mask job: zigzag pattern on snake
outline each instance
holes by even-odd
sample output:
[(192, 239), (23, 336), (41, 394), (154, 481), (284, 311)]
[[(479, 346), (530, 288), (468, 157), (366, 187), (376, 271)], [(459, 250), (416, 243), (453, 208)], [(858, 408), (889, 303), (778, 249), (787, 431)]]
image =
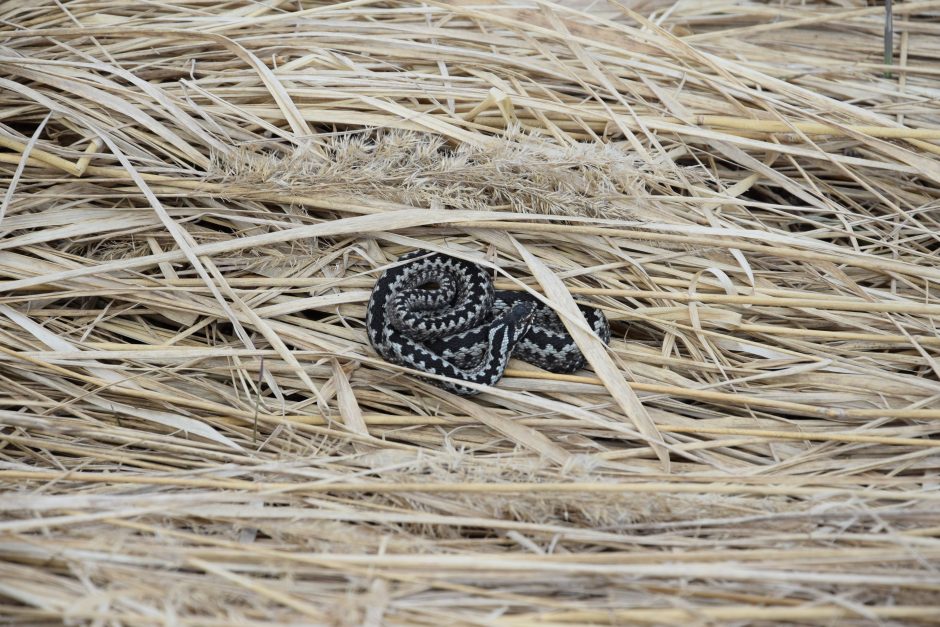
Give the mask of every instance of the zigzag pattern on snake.
[[(586, 366), (586, 360), (554, 311), (528, 293), (496, 290), (485, 267), (447, 255), (417, 250), (399, 257), (398, 263), (385, 271), (375, 285), (368, 305), (366, 323), (369, 340), (377, 352), (387, 361), (428, 373), (479, 384), (492, 385), (501, 379), (511, 355), (552, 372), (572, 372)], [(607, 344), (611, 338), (607, 318), (597, 309), (579, 306), (592, 329)], [(462, 395), (475, 394), (476, 390), (454, 383), (429, 379), (434, 384)]]

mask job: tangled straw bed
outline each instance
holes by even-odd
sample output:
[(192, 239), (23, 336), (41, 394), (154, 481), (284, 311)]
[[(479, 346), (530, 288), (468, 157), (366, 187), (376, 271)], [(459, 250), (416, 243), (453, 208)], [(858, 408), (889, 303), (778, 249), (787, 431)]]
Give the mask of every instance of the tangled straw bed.
[[(77, 1), (0, 4), (0, 164), (5, 192), (0, 216), (0, 617), (19, 623), (171, 624), (326, 623), (357, 625), (777, 622), (902, 623), (940, 618), (940, 439), (938, 211), (940, 207), (940, 1), (895, 3), (894, 65), (882, 65), (883, 8), (862, 2), (517, 2), (125, 2)], [(501, 384), (472, 399), (455, 397), (375, 357), (363, 330), (364, 306), (379, 271), (416, 246), (489, 263), (500, 288), (543, 292), (573, 331), (592, 368), (567, 377), (515, 362)], [(580, 329), (576, 301), (603, 308), (615, 332), (609, 349)]]

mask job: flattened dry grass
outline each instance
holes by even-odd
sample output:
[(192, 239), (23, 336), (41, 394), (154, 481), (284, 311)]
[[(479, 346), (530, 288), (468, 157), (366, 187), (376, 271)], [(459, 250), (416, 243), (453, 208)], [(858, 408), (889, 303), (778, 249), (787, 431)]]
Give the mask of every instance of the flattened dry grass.
[[(940, 428), (938, 213), (940, 206), (940, 1), (895, 3), (894, 63), (882, 62), (883, 7), (850, 0), (830, 3), (516, 2), (124, 2), (0, 3), (0, 169), (4, 186), (0, 226), (0, 617), (21, 624), (391, 624), (776, 623), (904, 624), (940, 618)], [(376, 357), (363, 332), (364, 307), (376, 276), (401, 254), (420, 246), (488, 263), (500, 288), (541, 292), (566, 319), (592, 366), (574, 375), (554, 375), (516, 361), (500, 384), (471, 399), (453, 396)], [(603, 308), (615, 332), (609, 349), (578, 328), (575, 301)]]

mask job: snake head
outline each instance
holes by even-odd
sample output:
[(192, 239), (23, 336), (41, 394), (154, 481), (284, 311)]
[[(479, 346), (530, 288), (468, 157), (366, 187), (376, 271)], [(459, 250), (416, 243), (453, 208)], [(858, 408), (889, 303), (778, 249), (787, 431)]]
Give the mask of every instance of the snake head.
[(514, 344), (528, 333), (531, 327), (535, 312), (534, 304), (529, 302), (520, 302), (515, 304), (504, 319), (510, 332), (511, 337), (510, 341)]
[(531, 320), (534, 313), (534, 307), (533, 303), (523, 302), (514, 304), (508, 316), (509, 321), (517, 324), (521, 324)]

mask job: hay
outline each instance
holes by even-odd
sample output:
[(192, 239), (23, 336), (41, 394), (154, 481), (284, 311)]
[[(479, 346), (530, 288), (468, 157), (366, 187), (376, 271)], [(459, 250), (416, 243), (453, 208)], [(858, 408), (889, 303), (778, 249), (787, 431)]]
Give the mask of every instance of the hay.
[[(894, 64), (883, 64), (883, 7), (850, 0), (831, 3), (511, 2), (126, 2), (76, 1), (0, 5), (0, 163), (5, 187), (0, 219), (0, 617), (21, 624), (377, 624), (778, 623), (903, 624), (940, 617), (940, 439), (939, 300), (940, 119), (938, 108), (940, 1), (895, 3)], [(499, 386), (471, 399), (454, 397), (375, 357), (363, 334), (364, 303), (379, 271), (417, 245), (488, 262), (502, 288), (542, 291), (577, 333), (574, 299), (605, 309), (615, 332), (609, 351), (583, 332), (577, 336), (592, 368), (575, 375), (553, 375), (516, 362)]]

